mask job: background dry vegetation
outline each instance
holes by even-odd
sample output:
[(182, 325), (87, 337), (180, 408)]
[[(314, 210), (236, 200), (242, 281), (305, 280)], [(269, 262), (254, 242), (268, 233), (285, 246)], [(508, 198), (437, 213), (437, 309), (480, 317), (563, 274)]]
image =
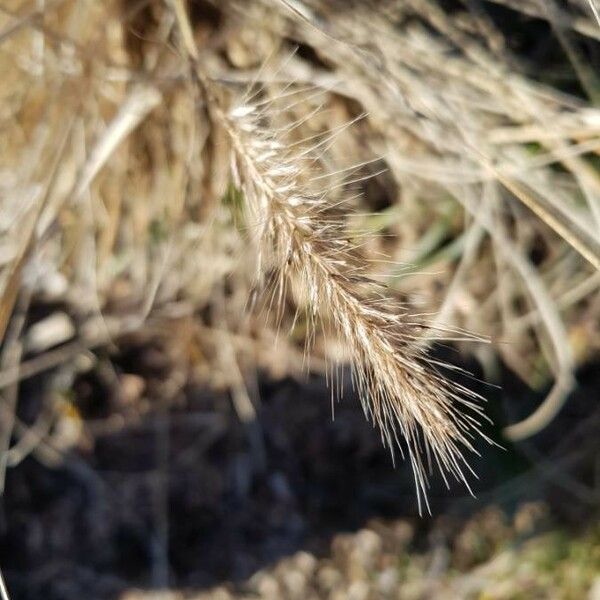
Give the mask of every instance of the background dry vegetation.
[[(128, 588), (179, 589), (172, 597), (358, 598), (598, 598), (600, 470), (598, 436), (600, 374), (600, 24), (593, 0), (206, 1), (0, 0), (0, 482), (2, 490), (0, 563), (15, 598), (154, 597)], [(496, 422), (483, 432), (508, 450), (473, 442), (482, 457), (472, 459), (479, 499), (451, 498), (438, 476), (430, 482), (434, 519), (419, 521), (411, 469), (400, 461), (394, 470), (378, 433), (366, 425), (345, 364), (372, 364), (371, 336), (339, 319), (340, 294), (312, 280), (310, 264), (296, 270), (298, 250), (287, 253), (280, 219), (270, 222), (240, 156), (225, 116), (238, 106), (237, 132), (269, 151), (268, 172), (284, 190), (291, 168), (318, 210), (304, 214), (277, 209), (304, 224), (330, 266), (339, 259), (352, 285), (386, 289), (383, 315), (407, 325), (393, 340), (417, 367), (426, 351), (502, 389), (449, 372), (453, 381), (486, 398), (485, 413)], [(347, 389), (333, 423), (325, 379)], [(386, 404), (367, 369), (365, 389)], [(449, 429), (437, 428), (431, 438), (414, 438), (432, 447)], [(254, 121), (244, 111), (252, 101), (266, 110)], [(284, 287), (271, 285), (287, 267), (293, 275)], [(307, 161), (290, 152), (313, 145)], [(430, 383), (417, 378), (416, 402)], [(369, 311), (384, 305), (360, 294)], [(369, 416), (387, 424), (375, 402)], [(361, 532), (332, 537), (337, 530), (360, 528)]]

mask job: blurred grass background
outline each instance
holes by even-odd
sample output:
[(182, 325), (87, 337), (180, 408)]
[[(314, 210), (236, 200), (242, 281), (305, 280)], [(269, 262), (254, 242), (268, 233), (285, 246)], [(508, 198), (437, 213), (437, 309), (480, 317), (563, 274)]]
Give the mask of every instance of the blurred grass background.
[[(598, 517), (600, 467), (597, 436), (600, 358), (600, 30), (592, 0), (321, 1), (191, 1), (186, 4), (203, 68), (234, 97), (256, 81), (269, 95), (306, 88), (281, 116), (283, 122), (300, 121), (299, 137), (340, 130), (322, 158), (334, 174), (340, 165), (364, 163), (356, 183), (341, 182), (349, 237), (358, 241), (362, 258), (400, 303), (442, 325), (490, 339), (433, 349), (488, 383), (470, 382), (488, 399), (494, 439), (508, 448), (505, 452), (482, 448), (478, 501), (453, 496), (435, 481), (433, 519), (416, 520), (411, 477), (402, 463), (394, 470), (351, 394), (337, 405), (335, 422), (323, 382), (327, 363), (344, 364), (348, 351), (330, 332), (318, 331), (310, 358), (303, 356), (308, 323), (300, 318), (286, 337), (254, 297), (254, 259), (239, 208), (245, 202), (230, 174), (228, 144), (196, 92), (177, 42), (179, 33), (171, 4), (156, 0), (3, 0), (0, 6), (0, 326), (1, 460), (0, 563), (15, 598), (146, 597), (154, 593), (222, 597), (235, 594), (279, 598), (600, 598)], [(306, 308), (307, 300), (290, 290), (284, 321)], [(200, 592), (208, 587), (233, 580), (240, 586)], [(335, 537), (337, 530), (364, 531)]]

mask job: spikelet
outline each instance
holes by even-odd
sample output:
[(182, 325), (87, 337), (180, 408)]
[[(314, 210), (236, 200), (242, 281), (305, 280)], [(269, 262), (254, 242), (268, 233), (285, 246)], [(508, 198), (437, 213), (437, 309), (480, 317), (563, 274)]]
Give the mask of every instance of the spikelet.
[(359, 393), (366, 417), (380, 428), (383, 442), (393, 453), (395, 448), (410, 459), (416, 485), (419, 510), (430, 507), (427, 500), (428, 476), (436, 467), (448, 485), (447, 473), (468, 484), (464, 473), (471, 471), (464, 457), (465, 451), (475, 452), (472, 439), (479, 433), (478, 423), (483, 414), (476, 394), (442, 377), (427, 357), (420, 340), (426, 327), (388, 299), (382, 286), (366, 276), (356, 258), (355, 249), (344, 233), (342, 222), (332, 216), (329, 189), (315, 189), (315, 183), (328, 180), (321, 175), (311, 177), (312, 169), (317, 167), (322, 140), (290, 141), (290, 134), (297, 123), (284, 127), (272, 123), (273, 102), (255, 95), (253, 100), (247, 96), (227, 111), (208, 80), (201, 78), (213, 116), (227, 132), (232, 146), (232, 173), (243, 192), (251, 231), (261, 253), (261, 271), (275, 270), (276, 290), (273, 295), (281, 304), (290, 281), (298, 282), (311, 312), (309, 318), (313, 323), (320, 314), (328, 317), (348, 347), (351, 358), (353, 382)]

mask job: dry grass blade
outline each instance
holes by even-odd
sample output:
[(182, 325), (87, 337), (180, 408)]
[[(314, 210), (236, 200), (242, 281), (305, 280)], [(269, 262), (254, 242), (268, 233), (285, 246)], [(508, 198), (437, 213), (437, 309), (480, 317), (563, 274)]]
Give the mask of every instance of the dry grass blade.
[[(556, 380), (545, 400), (536, 411), (524, 420), (505, 428), (505, 436), (514, 441), (528, 438), (542, 430), (548, 425), (562, 407), (574, 385), (574, 361), (569, 343), (567, 332), (558, 312), (558, 308), (552, 300), (543, 282), (529, 261), (520, 254), (503, 231), (502, 227), (491, 219), (489, 212), (484, 213), (478, 209), (475, 199), (466, 192), (460, 195), (466, 207), (481, 226), (485, 228), (495, 242), (499, 252), (503, 254), (521, 278), (529, 294), (534, 300), (553, 346), (556, 369)], [(488, 194), (490, 201), (497, 201), (497, 190), (491, 187)]]
[(596, 0), (588, 0), (589, 5), (596, 20), (599, 26), (600, 26), (600, 9), (597, 4)]
[(578, 226), (576, 222), (563, 212), (558, 211), (546, 203), (532, 189), (525, 189), (524, 185), (511, 180), (500, 173), (496, 172), (497, 179), (539, 217), (560, 235), (590, 263), (596, 270), (600, 271), (600, 242)]
[(3, 600), (10, 600), (10, 597), (8, 593), (2, 572), (0, 570), (0, 598)]
[(161, 93), (154, 87), (141, 85), (132, 89), (115, 117), (93, 148), (87, 161), (82, 170), (78, 181), (73, 193), (75, 198), (79, 199), (109, 158), (113, 155), (117, 147), (146, 117), (151, 110), (158, 106), (161, 100)]

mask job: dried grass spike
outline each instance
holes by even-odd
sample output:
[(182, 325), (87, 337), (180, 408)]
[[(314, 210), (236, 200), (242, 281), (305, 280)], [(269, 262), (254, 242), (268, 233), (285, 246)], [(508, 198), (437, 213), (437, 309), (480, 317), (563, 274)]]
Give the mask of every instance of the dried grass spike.
[(470, 470), (463, 456), (465, 451), (475, 452), (472, 440), (478, 432), (478, 421), (483, 415), (476, 394), (444, 379), (428, 360), (418, 340), (426, 326), (413, 323), (404, 310), (399, 311), (385, 296), (379, 284), (367, 278), (357, 263), (353, 246), (345, 237), (341, 222), (329, 215), (330, 188), (315, 190), (312, 184), (327, 182), (326, 177), (305, 174), (308, 159), (309, 169), (318, 169), (317, 142), (291, 144), (286, 137), (294, 125), (285, 128), (271, 123), (269, 111), (274, 102), (239, 104), (227, 112), (219, 105), (213, 107), (214, 113), (231, 138), (235, 175), (243, 190), (262, 257), (261, 269), (268, 265), (276, 270), (279, 292), (272, 296), (283, 299), (286, 282), (293, 278), (299, 281), (315, 320), (319, 314), (327, 314), (349, 346), (353, 365), (353, 380), (358, 390), (367, 417), (380, 428), (384, 444), (394, 453), (395, 446), (410, 459), (416, 483), (419, 511), (427, 504), (428, 475), (436, 466), (448, 485), (447, 472), (468, 485), (465, 474)]
[(447, 473), (468, 486), (466, 472), (472, 472), (464, 457), (465, 451), (475, 452), (472, 439), (480, 432), (478, 423), (483, 414), (476, 394), (443, 378), (429, 362), (420, 340), (425, 327), (387, 300), (378, 283), (369, 280), (356, 259), (355, 250), (331, 208), (339, 203), (333, 200), (342, 188), (335, 184), (327, 186), (327, 169), (321, 173), (322, 142), (312, 136), (300, 141), (292, 137), (301, 120), (281, 124), (281, 115), (295, 103), (287, 86), (283, 91), (289, 105), (280, 110), (266, 90), (250, 90), (228, 109), (223, 100), (224, 90), (205, 75), (198, 63), (196, 50), (188, 48), (188, 53), (213, 118), (224, 128), (231, 142), (233, 177), (242, 189), (253, 239), (259, 249), (260, 274), (273, 269), (278, 287), (271, 296), (282, 302), (288, 281), (299, 280), (312, 313), (308, 319), (313, 321), (326, 314), (349, 346), (354, 379), (366, 416), (380, 429), (383, 442), (393, 453), (396, 447), (410, 460), (415, 480), (419, 512), (428, 507), (428, 475), (437, 467), (448, 486)]

